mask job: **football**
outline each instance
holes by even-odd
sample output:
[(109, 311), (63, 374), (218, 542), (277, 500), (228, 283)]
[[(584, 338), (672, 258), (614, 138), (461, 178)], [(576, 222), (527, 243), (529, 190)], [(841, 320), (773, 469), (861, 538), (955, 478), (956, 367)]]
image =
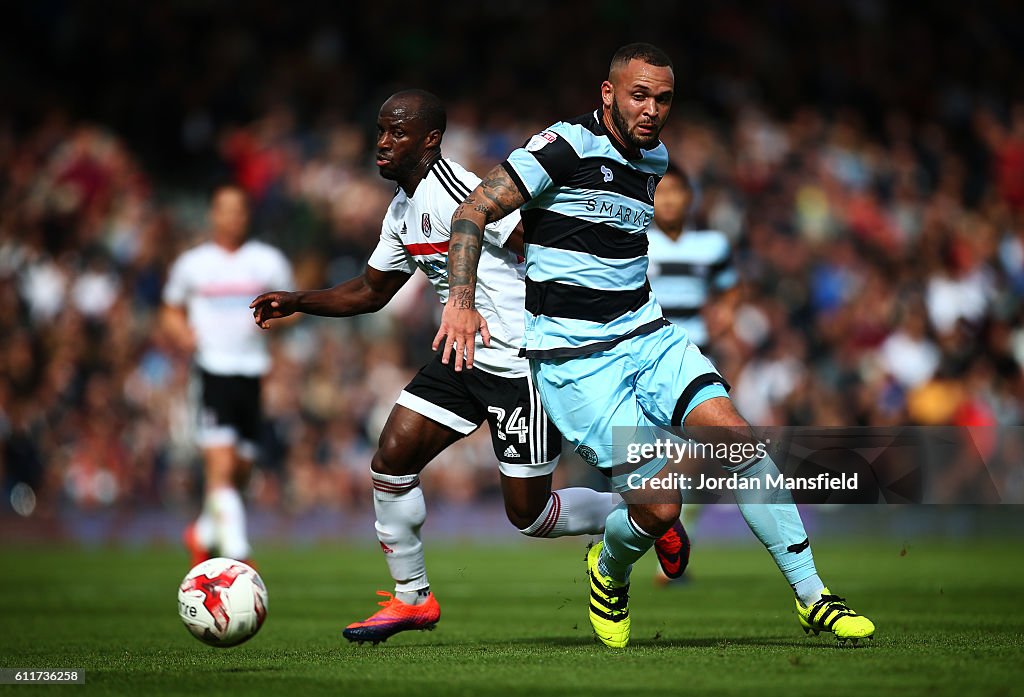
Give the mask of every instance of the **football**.
[(181, 582), (178, 593), (178, 613), (186, 627), (196, 638), (212, 646), (224, 648), (239, 645), (256, 634), (266, 618), (268, 602), (267, 590), (258, 573), (245, 563), (230, 558), (213, 558), (205, 561), (192, 568)]

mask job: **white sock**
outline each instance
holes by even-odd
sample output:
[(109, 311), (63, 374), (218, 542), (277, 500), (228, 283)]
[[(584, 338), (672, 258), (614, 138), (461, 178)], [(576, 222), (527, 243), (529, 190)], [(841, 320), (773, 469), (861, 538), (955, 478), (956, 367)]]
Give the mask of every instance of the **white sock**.
[(204, 548), (209, 550), (215, 546), (217, 541), (216, 530), (211, 509), (211, 503), (209, 497), (204, 503), (203, 509), (200, 515), (196, 520), (194, 524), (194, 530), (197, 542)]
[(430, 593), (430, 589), (428, 585), (427, 587), (412, 591), (396, 591), (395, 596), (398, 600), (406, 604), (413, 605), (418, 605), (425, 602)]
[(429, 588), (420, 531), (426, 516), (426, 507), (418, 475), (385, 475), (371, 470), (374, 491), (375, 527), (391, 576), (396, 582), (396, 596), (403, 602), (415, 605), (426, 601), (427, 593), (418, 593)]
[(531, 525), (520, 531), (525, 535), (541, 538), (552, 538), (571, 535), (600, 534), (604, 532), (606, 518), (610, 513), (622, 500), (620, 494), (599, 492), (588, 488), (574, 487), (552, 492), (545, 509)]
[(225, 557), (242, 560), (250, 558), (251, 550), (246, 531), (246, 516), (243, 502), (240, 493), (232, 487), (222, 487), (210, 492), (208, 499), (212, 516), (216, 542), (220, 554)]

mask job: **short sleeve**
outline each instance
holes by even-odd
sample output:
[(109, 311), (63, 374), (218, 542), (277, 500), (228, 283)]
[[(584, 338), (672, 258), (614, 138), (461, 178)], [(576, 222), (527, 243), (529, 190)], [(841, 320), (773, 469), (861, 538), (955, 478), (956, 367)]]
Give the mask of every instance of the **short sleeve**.
[(398, 271), (412, 275), (416, 269), (411, 259), (404, 248), (398, 235), (388, 224), (385, 219), (378, 244), (368, 259), (368, 265), (378, 270), (386, 272)]
[(178, 257), (169, 270), (168, 277), (163, 289), (162, 297), (164, 303), (171, 306), (180, 307), (185, 305), (188, 299), (189, 291), (189, 285), (187, 273), (187, 266), (184, 255)]
[(498, 247), (503, 247), (508, 239), (512, 234), (521, 219), (520, 210), (516, 210), (499, 220), (491, 223), (486, 226), (484, 232), (484, 240)]
[(559, 123), (531, 137), (524, 145), (511, 153), (502, 166), (517, 185), (525, 199), (532, 199), (550, 187), (562, 184), (575, 172), (579, 165), (580, 159), (579, 155), (567, 138), (566, 124)]
[[(457, 175), (449, 169), (437, 171), (437, 182), (441, 185), (440, 189), (435, 188), (437, 195), (432, 198), (431, 207), (432, 224), (440, 228), (445, 236), (450, 238), (450, 222), (461, 202), (457, 196), (451, 194), (449, 188), (458, 190), (461, 195), (462, 189), (470, 191), (478, 185), (480, 180), (474, 174), (460, 170)], [(520, 220), (520, 211), (516, 210), (503, 218), (487, 225), (483, 233), (483, 241), (502, 248)], [(451, 166), (445, 163), (441, 166)]]

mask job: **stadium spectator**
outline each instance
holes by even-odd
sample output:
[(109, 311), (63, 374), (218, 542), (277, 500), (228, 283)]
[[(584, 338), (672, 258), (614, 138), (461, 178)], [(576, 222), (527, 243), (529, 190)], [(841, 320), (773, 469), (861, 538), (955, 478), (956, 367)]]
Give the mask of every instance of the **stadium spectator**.
[[(184, 510), (194, 493), (190, 423), (179, 406), (188, 376), (153, 323), (168, 266), (202, 227), (203, 186), (239, 169), (222, 148), (235, 133), (276, 148), (267, 190), (275, 205), (254, 210), (253, 231), (290, 254), (303, 287), (328, 287), (359, 272), (375, 241), (391, 193), (373, 171), (365, 110), (398, 81), (429, 84), (454, 103), (446, 145), (480, 174), (555, 115), (588, 108), (590, 94), (546, 85), (576, 83), (577, 65), (598, 65), (613, 39), (581, 1), (558, 12), (589, 17), (587, 22), (538, 21), (530, 12), (501, 22), (537, 37), (537, 45), (578, 44), (580, 61), (553, 65), (531, 43), (510, 62), (483, 57), (458, 74), (449, 70), (455, 46), (466, 37), (460, 20), (414, 31), (402, 56), (377, 40), (380, 9), (360, 2), (321, 10), (277, 5), (253, 6), (242, 19), (227, 5), (164, 7), (126, 2), (95, 23), (86, 4), (70, 4), (53, 13), (16, 13), (0, 28), (3, 65), (15, 65), (0, 122), (0, 345), (0, 477), (5, 509), (18, 482), (35, 491), (35, 515), (52, 515), (59, 507), (156, 505)], [(714, 346), (722, 373), (735, 377), (734, 398), (756, 400), (769, 423), (835, 425), (949, 422), (969, 398), (990, 405), (1000, 423), (1019, 423), (1024, 396), (1024, 221), (1019, 192), (1024, 93), (1013, 58), (1020, 48), (1008, 29), (1024, 23), (1017, 3), (965, 5), (942, 0), (925, 12), (894, 2), (788, 6), (657, 6), (657, 26), (672, 34), (667, 48), (701, 78), (687, 87), (662, 138), (697, 190), (692, 224), (729, 235), (746, 289), (733, 326)], [(267, 379), (268, 467), (253, 482), (254, 503), (302, 513), (329, 500), (351, 507), (367, 500), (367, 481), (344, 475), (343, 448), (327, 446), (325, 383), (356, 427), (358, 447), (370, 448), (401, 387), (427, 359), (436, 318), (420, 286), (395, 301), (396, 306), (350, 328), (304, 320), (274, 347), (275, 365)], [(89, 477), (67, 475), (97, 419), (118, 421), (129, 466), (98, 461)], [(748, 366), (773, 361), (779, 340), (803, 358), (801, 373), (776, 391), (741, 380)], [(460, 499), (488, 490), (486, 446), (458, 443), (451, 460), (479, 466), (458, 476)], [(976, 298), (969, 307), (929, 309), (927, 289), (963, 281)], [(98, 413), (88, 412), (85, 396), (93, 374), (104, 374), (113, 401)], [(880, 26), (891, 37), (913, 30), (914, 41), (877, 40)], [(876, 308), (865, 300), (864, 291), (891, 299)], [(303, 485), (298, 487), (289, 462), (302, 463)], [(89, 291), (85, 314), (72, 288)], [(426, 497), (446, 497), (448, 489), (427, 486)], [(973, 31), (948, 32), (949, 18)], [(174, 42), (188, 35), (190, 51)]]

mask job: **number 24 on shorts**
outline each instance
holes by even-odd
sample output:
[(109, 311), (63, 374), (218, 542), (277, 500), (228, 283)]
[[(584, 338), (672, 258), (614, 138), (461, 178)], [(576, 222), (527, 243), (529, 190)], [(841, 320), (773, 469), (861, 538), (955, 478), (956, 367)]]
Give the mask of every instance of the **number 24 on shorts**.
[[(527, 443), (528, 429), (526, 425), (526, 418), (521, 415), (522, 407), (518, 406), (513, 410), (507, 421), (505, 420), (506, 412), (504, 408), (493, 406), (488, 406), (488, 412), (494, 414), (496, 418), (497, 427), (497, 433), (499, 440), (507, 440), (507, 434), (512, 435), (517, 435), (520, 443)], [(503, 421), (505, 425), (502, 427)]]

